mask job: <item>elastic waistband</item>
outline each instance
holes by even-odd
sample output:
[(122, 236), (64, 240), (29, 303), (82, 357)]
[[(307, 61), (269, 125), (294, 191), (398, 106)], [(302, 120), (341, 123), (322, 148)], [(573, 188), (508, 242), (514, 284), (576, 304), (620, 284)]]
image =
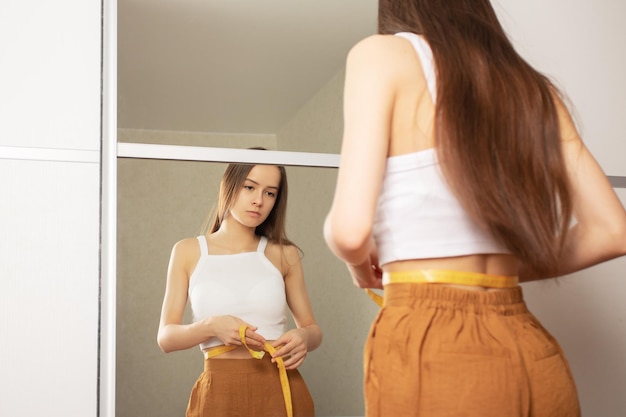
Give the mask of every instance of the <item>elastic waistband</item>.
[(276, 365), (271, 362), (271, 356), (267, 355), (260, 360), (256, 360), (252, 357), (248, 358), (241, 358), (233, 359), (229, 358), (210, 360), (209, 361), (205, 354), (204, 369), (205, 371), (214, 372), (225, 372), (242, 374), (243, 373), (248, 373), (266, 372), (269, 368), (272, 372), (276, 372)]
[(432, 283), (460, 285), (478, 286), (489, 288), (516, 288), (519, 284), (518, 276), (513, 276), (495, 275), (461, 271), (439, 270), (416, 270), (414, 271), (407, 271), (387, 272), (383, 274), (383, 285), (402, 283), (413, 283), (417, 284)]
[(528, 312), (527, 307), (524, 301), (521, 287), (510, 288), (493, 291), (475, 291), (453, 287), (427, 284), (423, 285), (417, 285), (404, 283), (385, 286), (383, 307), (404, 306), (434, 308), (453, 309), (475, 314), (488, 314), (509, 315), (523, 314)]

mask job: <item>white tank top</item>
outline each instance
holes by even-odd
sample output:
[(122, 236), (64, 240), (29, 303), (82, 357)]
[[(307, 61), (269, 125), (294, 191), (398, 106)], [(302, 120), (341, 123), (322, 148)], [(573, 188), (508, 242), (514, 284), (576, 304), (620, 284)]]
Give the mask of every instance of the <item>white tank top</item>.
[[(286, 298), (284, 280), (280, 272), (264, 254), (268, 238), (261, 237), (256, 251), (235, 254), (209, 255), (206, 236), (198, 236), (201, 255), (196, 267), (190, 278), (188, 294), (194, 322), (211, 316), (232, 315), (258, 328), (257, 332), (268, 340), (275, 340), (284, 333), (286, 324)], [(204, 349), (223, 344), (215, 336), (200, 344), (200, 348)]]
[[(468, 215), (449, 188), (441, 172), (435, 148), (431, 148), (418, 152), (388, 157), (381, 195), (379, 197), (373, 229), (373, 234), (378, 249), (379, 261), (381, 265), (400, 260), (435, 258), (488, 253), (510, 253), (507, 249), (497, 242)], [(414, 47), (420, 59), (433, 102), (436, 98), (436, 88), (435, 69), (431, 50), (427, 42), (421, 37), (415, 34), (402, 32), (395, 35), (408, 39)]]

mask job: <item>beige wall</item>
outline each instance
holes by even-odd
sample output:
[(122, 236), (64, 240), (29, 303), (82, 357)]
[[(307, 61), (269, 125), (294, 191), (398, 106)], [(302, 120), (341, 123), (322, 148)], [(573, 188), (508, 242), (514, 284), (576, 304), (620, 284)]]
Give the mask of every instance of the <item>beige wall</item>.
[(343, 68), (295, 114), (293, 118), (280, 128), (277, 135), (280, 150), (286, 150), (304, 152), (332, 153), (336, 154), (340, 153), (341, 138), (343, 127), (343, 84), (345, 73)]

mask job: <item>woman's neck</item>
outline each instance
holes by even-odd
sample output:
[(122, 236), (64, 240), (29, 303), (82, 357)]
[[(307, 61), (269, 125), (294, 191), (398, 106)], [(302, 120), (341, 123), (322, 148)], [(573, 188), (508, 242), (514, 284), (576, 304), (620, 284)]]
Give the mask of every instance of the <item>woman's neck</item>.
[(254, 251), (258, 245), (259, 237), (255, 233), (255, 229), (244, 226), (237, 222), (224, 221), (218, 230), (208, 236), (209, 240), (211, 241), (212, 247), (219, 247), (220, 249), (229, 253), (236, 253)]

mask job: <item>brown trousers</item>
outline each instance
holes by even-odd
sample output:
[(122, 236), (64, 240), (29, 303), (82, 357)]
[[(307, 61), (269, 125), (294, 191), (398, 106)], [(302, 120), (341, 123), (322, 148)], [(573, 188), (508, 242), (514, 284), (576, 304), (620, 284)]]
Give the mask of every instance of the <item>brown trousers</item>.
[[(205, 359), (204, 364), (204, 371), (197, 380), (192, 390), (188, 404), (186, 417), (286, 417), (287, 413), (280, 382), (277, 366), (271, 362), (270, 357), (267, 353), (263, 359)], [(297, 370), (287, 370), (291, 392), (294, 417), (314, 417), (314, 406), (312, 398), (303, 379)]]
[(498, 291), (471, 291), (434, 284), (390, 284), (385, 287), (385, 303), (372, 326), (365, 348), (364, 362), (366, 409), (366, 417), (580, 417), (580, 411), (576, 388), (567, 362), (559, 345), (526, 308), (520, 287)]

